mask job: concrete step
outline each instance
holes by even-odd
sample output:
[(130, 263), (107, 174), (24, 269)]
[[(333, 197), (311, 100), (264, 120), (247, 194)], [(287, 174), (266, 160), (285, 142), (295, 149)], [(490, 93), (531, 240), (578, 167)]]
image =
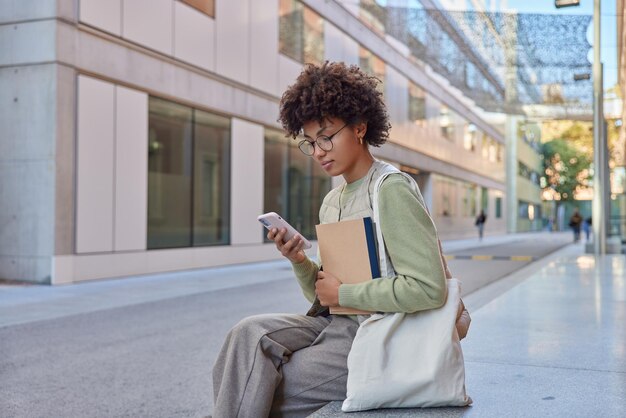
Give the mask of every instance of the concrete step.
[(414, 408), (392, 409), (383, 409), (367, 411), (345, 413), (341, 411), (342, 401), (334, 401), (309, 416), (309, 418), (331, 418), (335, 417), (356, 418), (387, 418), (432, 417), (459, 417), (463, 415), (471, 409), (471, 407), (457, 407), (435, 408)]

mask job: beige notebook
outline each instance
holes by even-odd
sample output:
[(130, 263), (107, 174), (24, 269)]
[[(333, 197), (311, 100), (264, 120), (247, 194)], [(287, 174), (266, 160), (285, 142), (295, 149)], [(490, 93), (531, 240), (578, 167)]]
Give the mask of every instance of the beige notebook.
[[(364, 282), (380, 277), (379, 263), (376, 248), (376, 239), (371, 218), (367, 217), (359, 219), (326, 224), (315, 225), (323, 270), (330, 273), (339, 279), (342, 283), (353, 284)], [(359, 314), (370, 314), (371, 312), (358, 310), (351, 308), (335, 307), (330, 309), (330, 313), (350, 315)]]

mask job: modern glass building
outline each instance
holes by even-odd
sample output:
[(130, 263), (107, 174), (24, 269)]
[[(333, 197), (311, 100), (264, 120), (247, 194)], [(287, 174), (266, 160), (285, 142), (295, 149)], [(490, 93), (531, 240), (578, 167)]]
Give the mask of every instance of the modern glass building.
[[(0, 48), (0, 148), (0, 278), (53, 284), (268, 260), (281, 258), (255, 218), (263, 212), (276, 211), (313, 240), (318, 209), (325, 193), (343, 180), (326, 176), (313, 160), (299, 152), (295, 141), (285, 137), (276, 121), (280, 96), (307, 62), (340, 61), (357, 65), (381, 79), (393, 127), (389, 143), (373, 151), (376, 157), (390, 162), (416, 178), (443, 239), (476, 236), (474, 218), (482, 208), (488, 214), (487, 235), (507, 232), (506, 155), (504, 130), (449, 80), (447, 72), (427, 63), (418, 52), (428, 47), (427, 33), (419, 30), (406, 39), (391, 33), (377, 14), (377, 3), (368, 1), (282, 0), (12, 0), (0, 10), (0, 31), (5, 47)], [(497, 94), (479, 59), (465, 73), (477, 92)], [(525, 157), (529, 161), (514, 168), (532, 182), (535, 161)]]

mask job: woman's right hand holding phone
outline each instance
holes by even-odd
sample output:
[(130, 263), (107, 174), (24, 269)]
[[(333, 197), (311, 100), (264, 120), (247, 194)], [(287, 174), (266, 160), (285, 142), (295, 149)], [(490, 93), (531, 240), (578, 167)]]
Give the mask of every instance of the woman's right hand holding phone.
[(304, 248), (304, 241), (301, 236), (297, 235), (285, 243), (283, 239), (287, 231), (285, 228), (279, 229), (273, 228), (268, 231), (267, 237), (275, 242), (277, 248), (281, 253), (285, 257), (295, 264), (302, 263), (306, 258), (303, 248)]

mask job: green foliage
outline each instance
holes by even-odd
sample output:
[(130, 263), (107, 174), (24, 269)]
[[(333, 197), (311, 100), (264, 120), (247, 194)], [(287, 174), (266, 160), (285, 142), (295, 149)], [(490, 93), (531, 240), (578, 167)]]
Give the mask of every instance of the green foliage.
[(591, 178), (589, 170), (591, 162), (590, 153), (576, 142), (582, 142), (586, 139), (583, 131), (577, 129), (573, 134), (580, 134), (574, 141), (563, 139), (557, 139), (547, 142), (542, 145), (542, 149), (546, 187), (543, 189), (550, 188), (559, 194), (562, 201), (570, 201), (574, 199), (574, 192), (578, 189), (587, 187), (588, 183)]
[(564, 139), (578, 151), (591, 156), (593, 149), (593, 135), (592, 124), (588, 123), (576, 122), (560, 135)]

